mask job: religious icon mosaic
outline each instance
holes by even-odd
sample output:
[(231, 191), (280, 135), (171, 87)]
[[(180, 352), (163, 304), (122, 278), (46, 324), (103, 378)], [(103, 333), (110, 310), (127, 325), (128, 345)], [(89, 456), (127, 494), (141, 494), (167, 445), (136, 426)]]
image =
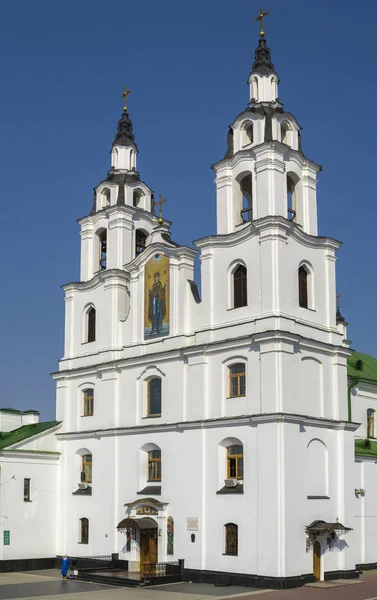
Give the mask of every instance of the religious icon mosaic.
[(170, 302), (169, 293), (169, 268), (170, 262), (168, 257), (162, 254), (155, 254), (148, 262), (145, 266), (145, 299), (144, 322), (144, 337), (147, 339), (169, 335), (169, 306)]
[(173, 555), (174, 553), (174, 521), (173, 519), (170, 515), (167, 520), (167, 555)]

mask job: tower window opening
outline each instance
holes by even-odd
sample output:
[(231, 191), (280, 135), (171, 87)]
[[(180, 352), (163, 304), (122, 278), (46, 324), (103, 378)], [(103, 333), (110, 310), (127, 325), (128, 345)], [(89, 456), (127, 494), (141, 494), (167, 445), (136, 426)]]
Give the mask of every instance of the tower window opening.
[(136, 242), (135, 246), (136, 252), (136, 257), (140, 254), (145, 250), (146, 246), (147, 234), (145, 233), (141, 230), (136, 230)]
[(371, 409), (367, 409), (367, 438), (375, 438), (375, 410)]
[(292, 178), (288, 174), (287, 179), (287, 207), (288, 219), (295, 222), (296, 214), (296, 198), (295, 189), (296, 185)]
[(138, 190), (134, 190), (133, 195), (133, 206), (136, 207), (140, 207), (140, 203), (142, 195), (141, 194)]
[(309, 274), (307, 269), (303, 264), (299, 269), (298, 273), (299, 285), (299, 306), (304, 308), (308, 308), (308, 280)]
[(87, 313), (87, 343), (95, 341), (96, 333), (96, 311), (94, 307), (91, 307)]
[(239, 265), (236, 269), (233, 274), (233, 296), (234, 301), (233, 303), (235, 309), (240, 307), (247, 306), (247, 270), (245, 266)]
[(110, 206), (110, 189), (106, 188), (105, 188), (102, 193), (102, 207), (104, 208)]
[(253, 143), (254, 139), (253, 130), (253, 123), (249, 122), (245, 127), (243, 131), (243, 146), (247, 146)]
[(100, 247), (100, 255), (99, 266), (101, 271), (106, 270), (107, 266), (107, 233), (105, 229), (100, 235), (99, 237)]
[(240, 212), (241, 214), (242, 222), (248, 222), (252, 221), (253, 217), (252, 212), (252, 178), (251, 174), (246, 176), (241, 180), (240, 185), (242, 200), (242, 207)]
[(285, 144), (288, 144), (288, 127), (286, 123), (283, 123), (282, 122), (280, 132), (281, 130), (281, 142)]

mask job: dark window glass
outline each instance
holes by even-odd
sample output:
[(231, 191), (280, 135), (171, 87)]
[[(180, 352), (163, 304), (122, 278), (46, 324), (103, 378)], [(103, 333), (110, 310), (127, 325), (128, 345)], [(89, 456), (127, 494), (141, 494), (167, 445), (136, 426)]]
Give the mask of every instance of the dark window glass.
[(148, 415), (161, 415), (161, 380), (157, 378), (150, 380), (148, 386)]
[(88, 324), (88, 337), (87, 342), (91, 342), (95, 341), (96, 333), (96, 312), (94, 308), (92, 308), (94, 307), (90, 308), (87, 314)]
[(230, 397), (244, 396), (246, 393), (246, 383), (245, 364), (241, 363), (233, 365), (229, 368), (230, 387), (229, 394)]
[(299, 306), (301, 307), (308, 308), (308, 273), (305, 267), (301, 266), (298, 271), (299, 285)]
[(104, 231), (100, 234), (99, 238), (100, 244), (100, 269), (101, 271), (106, 269), (107, 265), (107, 233), (108, 232)]
[(29, 478), (25, 478), (24, 481), (24, 501), (30, 501), (30, 480)]
[(136, 256), (137, 256), (145, 250), (146, 245), (147, 235), (142, 231), (137, 229), (136, 234)]
[(239, 265), (235, 271), (233, 275), (234, 295), (234, 308), (242, 307), (243, 306), (247, 306), (247, 269), (243, 265)]
[(225, 554), (236, 556), (238, 555), (238, 526), (232, 523), (228, 523), (225, 527)]
[(149, 481), (161, 481), (161, 450), (155, 450), (148, 453), (148, 477)]
[(89, 520), (86, 518), (81, 518), (80, 521), (80, 543), (83, 544), (88, 544), (89, 542)]

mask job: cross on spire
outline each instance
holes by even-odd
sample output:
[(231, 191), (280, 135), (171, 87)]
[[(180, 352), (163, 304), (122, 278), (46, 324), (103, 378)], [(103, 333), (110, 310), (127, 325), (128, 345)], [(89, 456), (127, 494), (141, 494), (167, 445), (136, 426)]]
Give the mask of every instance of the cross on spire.
[(160, 193), (159, 200), (160, 201), (155, 201), (154, 204), (154, 206), (159, 206), (159, 217), (158, 221), (160, 225), (161, 224), (163, 223), (162, 212), (162, 207), (165, 202), (166, 204), (166, 199), (163, 199), (162, 195)]
[(342, 296), (343, 295), (339, 293), (338, 292), (336, 296), (337, 300), (337, 308), (339, 312), (340, 310), (340, 299)]
[(121, 98), (124, 98), (124, 106), (123, 108), (124, 112), (127, 112), (128, 108), (127, 107), (127, 96), (133, 91), (127, 88), (129, 87), (126, 86), (122, 95), (121, 94)]
[(260, 37), (263, 38), (264, 36), (264, 17), (266, 17), (269, 13), (270, 15), (270, 11), (264, 11), (263, 6), (261, 6), (259, 16), (254, 19), (255, 22), (260, 21)]

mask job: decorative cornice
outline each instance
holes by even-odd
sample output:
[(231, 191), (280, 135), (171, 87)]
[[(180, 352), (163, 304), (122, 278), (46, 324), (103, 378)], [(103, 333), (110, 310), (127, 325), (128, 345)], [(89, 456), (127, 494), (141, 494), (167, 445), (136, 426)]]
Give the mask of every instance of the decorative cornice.
[(93, 277), (93, 278), (87, 281), (71, 282), (61, 286), (64, 292), (67, 292), (79, 290), (84, 291), (96, 289), (98, 287), (103, 284), (109, 285), (110, 283), (117, 284), (116, 279), (118, 279), (120, 285), (127, 285), (131, 276), (127, 271), (118, 269), (106, 269), (106, 270), (97, 272)]
[(219, 248), (231, 247), (243, 241), (249, 237), (262, 234), (266, 229), (270, 229), (269, 236), (276, 238), (281, 237), (282, 233), (287, 237), (289, 236), (298, 241), (306, 247), (327, 249), (334, 252), (340, 247), (341, 242), (332, 238), (311, 235), (303, 231), (300, 226), (280, 216), (268, 216), (251, 222), (240, 230), (226, 234), (220, 234), (198, 239), (193, 242), (197, 247), (201, 249), (210, 247)]
[(58, 433), (57, 437), (62, 440), (75, 439), (97, 438), (106, 437), (117, 435), (136, 435), (154, 432), (181, 432), (186, 430), (201, 429), (209, 429), (222, 427), (239, 426), (256, 426), (274, 423), (279, 424), (283, 423), (296, 424), (307, 426), (330, 429), (340, 431), (355, 431), (361, 424), (342, 420), (336, 420), (319, 417), (278, 412), (280, 413), (253, 414), (231, 417), (227, 417), (161, 424), (139, 425), (127, 427), (121, 427)]
[(140, 270), (154, 254), (161, 253), (171, 258), (177, 258), (175, 259), (185, 258), (194, 261), (197, 251), (186, 246), (176, 246), (173, 242), (169, 243), (165, 241), (161, 242), (153, 243), (147, 246), (145, 250), (140, 254), (131, 262), (125, 265), (125, 269), (132, 275), (139, 272)]

